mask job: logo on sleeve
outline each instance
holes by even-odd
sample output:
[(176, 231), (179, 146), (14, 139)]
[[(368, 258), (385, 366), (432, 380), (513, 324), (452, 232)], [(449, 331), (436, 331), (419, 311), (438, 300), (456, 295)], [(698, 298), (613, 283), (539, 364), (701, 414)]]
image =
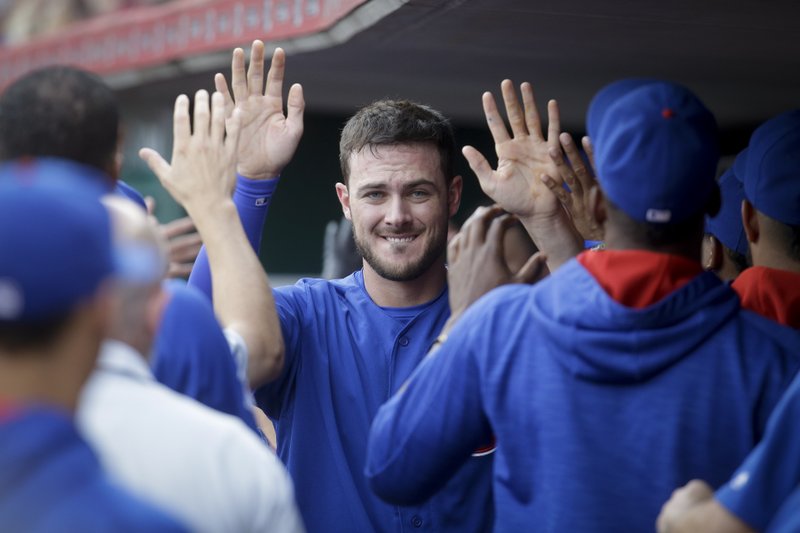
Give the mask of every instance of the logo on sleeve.
[(730, 484), (732, 489), (737, 490), (741, 489), (748, 483), (749, 479), (749, 472), (745, 471), (737, 474), (732, 480)]

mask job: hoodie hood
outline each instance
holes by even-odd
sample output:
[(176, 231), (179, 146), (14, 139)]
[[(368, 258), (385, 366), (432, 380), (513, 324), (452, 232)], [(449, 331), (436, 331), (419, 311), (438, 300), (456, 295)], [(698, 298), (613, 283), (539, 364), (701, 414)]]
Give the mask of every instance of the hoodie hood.
[(569, 373), (587, 381), (624, 384), (648, 380), (691, 353), (719, 330), (741, 308), (734, 292), (711, 273), (702, 273), (690, 282), (653, 305), (640, 309), (629, 308), (612, 299), (582, 265), (573, 259), (531, 293), (531, 311), (534, 324), (542, 324), (539, 329), (541, 341), (553, 346), (554, 350), (548, 350)]

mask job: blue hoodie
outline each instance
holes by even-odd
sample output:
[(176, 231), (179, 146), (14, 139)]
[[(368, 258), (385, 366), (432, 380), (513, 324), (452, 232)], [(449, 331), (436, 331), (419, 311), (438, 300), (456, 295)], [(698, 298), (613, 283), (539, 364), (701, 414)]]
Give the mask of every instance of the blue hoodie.
[(494, 290), (470, 308), (453, 330), (448, 341), (425, 359), (409, 380), (408, 387), (380, 409), (371, 430), (365, 471), (372, 489), (388, 501), (423, 497), (444, 483), (482, 439), (493, 433), (498, 441), (493, 478), (497, 531), (651, 531), (660, 508), (674, 489), (697, 477), (719, 486), (760, 439), (770, 412), (798, 368), (800, 334), (741, 309), (736, 294), (712, 274), (704, 273), (655, 304), (641, 309), (628, 308), (613, 300), (575, 259), (536, 287), (513, 285)]
[(0, 420), (0, 527), (1, 531), (34, 533), (39, 532), (181, 532), (186, 530), (162, 512), (126, 493), (109, 482), (95, 455), (78, 434), (72, 421), (65, 415), (54, 410), (33, 407)]

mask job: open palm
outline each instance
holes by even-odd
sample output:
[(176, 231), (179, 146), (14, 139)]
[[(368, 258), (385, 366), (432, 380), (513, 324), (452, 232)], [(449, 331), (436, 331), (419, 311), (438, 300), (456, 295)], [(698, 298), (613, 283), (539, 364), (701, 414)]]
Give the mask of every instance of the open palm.
[(295, 83), (290, 89), (287, 100), (287, 113), (284, 114), (282, 94), (285, 68), (285, 52), (279, 48), (274, 51), (265, 87), (263, 89), (264, 45), (260, 40), (252, 44), (249, 69), (245, 73), (245, 59), (243, 50), (236, 48), (232, 57), (231, 80), (232, 97), (223, 74), (215, 75), (215, 88), (225, 96), (226, 113), (230, 120), (234, 109), (238, 109), (241, 117), (239, 149), (237, 155), (237, 173), (251, 179), (267, 179), (277, 177), (292, 158), (302, 136), (304, 103), (302, 87)]
[(511, 80), (503, 80), (501, 87), (507, 114), (513, 135), (510, 135), (498, 110), (493, 95), (487, 91), (483, 96), (483, 106), (486, 119), (494, 140), (498, 163), (497, 168), (493, 170), (484, 156), (471, 146), (464, 147), (463, 153), (478, 178), (483, 191), (506, 210), (520, 217), (553, 217), (560, 208), (559, 200), (542, 181), (542, 175), (558, 176), (557, 170), (549, 154), (552, 149), (560, 150), (558, 138), (560, 124), (557, 103), (552, 99), (548, 105), (548, 138), (544, 139), (531, 85), (524, 82), (521, 87), (523, 108), (519, 103)]

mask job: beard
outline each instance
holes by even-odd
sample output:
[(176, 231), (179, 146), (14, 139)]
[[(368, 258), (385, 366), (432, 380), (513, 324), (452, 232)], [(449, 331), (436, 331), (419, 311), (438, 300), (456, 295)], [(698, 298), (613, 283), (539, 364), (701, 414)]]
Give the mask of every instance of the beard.
[(445, 232), (436, 232), (428, 243), (419, 259), (413, 261), (401, 262), (380, 257), (370, 245), (365, 240), (361, 238), (353, 225), (353, 236), (356, 248), (366, 263), (381, 277), (390, 281), (402, 282), (415, 280), (427, 272), (446, 250), (446, 240), (447, 236)]

